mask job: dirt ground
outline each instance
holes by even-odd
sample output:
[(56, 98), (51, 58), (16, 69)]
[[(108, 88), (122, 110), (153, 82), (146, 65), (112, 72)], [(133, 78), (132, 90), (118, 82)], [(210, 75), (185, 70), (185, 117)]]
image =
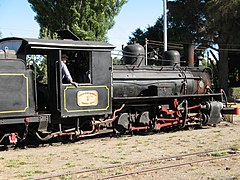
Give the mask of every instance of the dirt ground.
[[(80, 178), (78, 175), (66, 175), (59, 178), (49, 178), (54, 175), (74, 172), (78, 172), (82, 170), (109, 166), (123, 164), (127, 162), (133, 162), (190, 153), (201, 151), (229, 148), (234, 148), (240, 151), (240, 117), (234, 117), (233, 123), (221, 123), (215, 127), (206, 127), (202, 129), (196, 130), (180, 131), (168, 133), (162, 133), (144, 136), (125, 136), (117, 138), (110, 138), (110, 137), (86, 140), (80, 141), (76, 143), (66, 144), (61, 144), (46, 145), (36, 148), (20, 149), (0, 152), (0, 179), (39, 179), (49, 177), (48, 179), (96, 179), (95, 177), (86, 175)], [(154, 171), (153, 172), (136, 174), (127, 177), (117, 178), (118, 179), (190, 179), (240, 179), (240, 156), (235, 157), (188, 165), (180, 167)], [(116, 174), (122, 172), (112, 172)]]

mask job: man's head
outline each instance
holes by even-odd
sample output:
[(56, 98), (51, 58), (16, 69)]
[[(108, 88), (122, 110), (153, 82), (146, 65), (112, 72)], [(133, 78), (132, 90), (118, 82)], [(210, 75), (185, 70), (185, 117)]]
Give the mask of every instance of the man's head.
[(61, 59), (63, 62), (63, 63), (67, 64), (66, 63), (68, 59), (68, 56), (66, 54), (62, 54)]

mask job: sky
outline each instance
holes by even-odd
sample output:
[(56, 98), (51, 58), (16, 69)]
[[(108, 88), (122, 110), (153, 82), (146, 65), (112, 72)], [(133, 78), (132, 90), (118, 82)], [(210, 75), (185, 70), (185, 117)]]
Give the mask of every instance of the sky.
[[(138, 28), (144, 30), (148, 27), (154, 25), (157, 20), (163, 13), (163, 0), (129, 0), (122, 8), (119, 14), (115, 18), (115, 24), (113, 28), (109, 30), (107, 35), (110, 43), (116, 46), (115, 50), (121, 50), (121, 46), (124, 45), (125, 46), (129, 39), (129, 36)], [(38, 38), (39, 30), (39, 26), (34, 18), (36, 14), (32, 10), (27, 0), (0, 0), (0, 32), (2, 32), (2, 38), (9, 37), (19, 37)]]

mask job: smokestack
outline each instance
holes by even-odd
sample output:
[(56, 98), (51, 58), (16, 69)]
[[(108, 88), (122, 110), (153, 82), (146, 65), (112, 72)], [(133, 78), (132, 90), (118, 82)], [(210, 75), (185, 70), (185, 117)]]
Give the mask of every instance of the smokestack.
[(186, 59), (189, 67), (194, 67), (194, 45), (192, 44), (184, 44), (184, 56)]

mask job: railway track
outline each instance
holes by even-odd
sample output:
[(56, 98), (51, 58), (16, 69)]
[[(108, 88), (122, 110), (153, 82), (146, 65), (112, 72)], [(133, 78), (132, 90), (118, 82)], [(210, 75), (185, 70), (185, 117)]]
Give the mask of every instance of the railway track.
[(114, 165), (98, 168), (83, 170), (61, 174), (46, 176), (36, 180), (53, 179), (61, 179), (64, 177), (70, 177), (74, 179), (96, 179), (103, 180), (107, 179), (128, 178), (133, 175), (140, 175), (146, 173), (150, 173), (155, 172), (166, 169), (169, 169), (191, 165), (200, 163), (216, 161), (222, 159), (227, 159), (240, 156), (240, 152), (231, 148), (225, 148), (227, 149), (209, 150), (200, 152), (196, 152), (187, 154), (183, 154), (174, 156), (164, 157), (153, 159), (124, 163), (125, 164)]

